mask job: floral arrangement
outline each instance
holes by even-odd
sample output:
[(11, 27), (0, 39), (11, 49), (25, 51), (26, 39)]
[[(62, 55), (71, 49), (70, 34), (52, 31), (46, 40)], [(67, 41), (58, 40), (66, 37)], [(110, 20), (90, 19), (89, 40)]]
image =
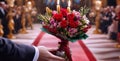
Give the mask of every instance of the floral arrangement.
[(74, 42), (80, 39), (86, 39), (88, 36), (85, 34), (88, 30), (90, 28), (89, 21), (85, 15), (84, 14), (86, 13), (82, 12), (86, 10), (82, 8), (80, 11), (76, 11), (74, 10), (70, 12), (66, 9), (61, 8), (60, 11), (61, 12), (55, 11), (50, 10), (47, 6), (46, 11), (47, 12), (46, 15), (39, 15), (39, 19), (43, 20), (42, 24), (43, 26), (42, 30), (46, 32), (56, 36), (60, 38), (62, 38), (68, 40), (72, 42)]
[(52, 53), (58, 56), (62, 57), (66, 59), (66, 61), (72, 61), (72, 58), (68, 44), (69, 44), (69, 41), (74, 42), (81, 39), (86, 39), (88, 36), (85, 34), (91, 26), (89, 25), (89, 21), (85, 15), (88, 10), (89, 9), (86, 9), (82, 7), (80, 10), (81, 11), (74, 11), (76, 10), (71, 11), (69, 6), (67, 9), (60, 8), (59, 4), (57, 7), (57, 11), (53, 11), (47, 7), (46, 8), (46, 13), (45, 15), (41, 15), (41, 13), (38, 17), (41, 21), (42, 19), (42, 23), (43, 27), (42, 30), (59, 38), (60, 40), (61, 38), (61, 42), (59, 42), (59, 46), (58, 50), (54, 53)]

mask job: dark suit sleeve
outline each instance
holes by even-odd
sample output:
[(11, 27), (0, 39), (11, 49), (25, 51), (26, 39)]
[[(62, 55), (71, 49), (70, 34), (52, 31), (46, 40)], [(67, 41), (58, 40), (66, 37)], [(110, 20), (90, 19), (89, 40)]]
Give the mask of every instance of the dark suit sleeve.
[(16, 44), (12, 42), (10, 42), (12, 41), (5, 38), (0, 38), (0, 61), (32, 61), (35, 53), (35, 51), (34, 47), (26, 45), (20, 44)]

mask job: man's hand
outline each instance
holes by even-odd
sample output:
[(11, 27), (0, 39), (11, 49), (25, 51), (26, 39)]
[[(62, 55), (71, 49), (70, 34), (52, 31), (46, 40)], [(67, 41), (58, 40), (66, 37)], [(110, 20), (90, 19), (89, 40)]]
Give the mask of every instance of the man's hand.
[(45, 48), (47, 47), (39, 46), (38, 48), (39, 50), (39, 54), (40, 52), (39, 56), (38, 61), (64, 61), (66, 60), (62, 58), (54, 55), (49, 51), (52, 49)]

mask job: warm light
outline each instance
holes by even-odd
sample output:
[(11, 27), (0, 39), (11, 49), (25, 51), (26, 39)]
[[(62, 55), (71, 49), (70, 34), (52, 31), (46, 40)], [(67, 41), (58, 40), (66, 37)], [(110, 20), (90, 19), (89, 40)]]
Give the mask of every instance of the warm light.
[(96, 10), (100, 10), (102, 3), (100, 0), (98, 0), (95, 2), (95, 6)]
[(32, 8), (32, 2), (30, 1), (28, 1), (27, 4), (28, 9), (31, 10)]
[(70, 7), (71, 3), (71, 1), (69, 0), (68, 3), (68, 7)]
[(71, 1), (69, 0), (68, 3), (68, 7), (67, 8), (68, 12), (71, 12), (71, 7), (70, 9), (71, 3)]
[(57, 0), (57, 5), (61, 4), (60, 3), (60, 0)]
[(60, 6), (59, 3), (60, 5), (60, 0), (57, 0), (57, 12), (60, 13)]
[(29, 1), (28, 4), (29, 5), (33, 4)]
[(60, 13), (60, 5), (57, 5), (57, 12)]

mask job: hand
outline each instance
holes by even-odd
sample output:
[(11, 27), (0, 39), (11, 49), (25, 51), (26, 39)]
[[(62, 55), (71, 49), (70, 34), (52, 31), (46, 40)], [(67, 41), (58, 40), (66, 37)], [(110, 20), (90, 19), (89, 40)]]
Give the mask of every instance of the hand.
[(39, 54), (40, 52), (39, 56), (38, 61), (64, 61), (66, 60), (62, 58), (54, 55), (50, 52), (52, 50), (42, 46), (39, 46), (38, 48), (39, 50)]

